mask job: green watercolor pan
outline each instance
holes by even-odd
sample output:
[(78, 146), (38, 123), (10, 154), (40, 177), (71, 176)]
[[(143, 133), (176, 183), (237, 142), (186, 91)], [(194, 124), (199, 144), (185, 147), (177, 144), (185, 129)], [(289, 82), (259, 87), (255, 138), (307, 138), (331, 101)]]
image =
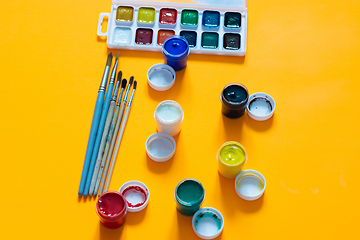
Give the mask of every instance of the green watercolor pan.
[[(241, 0), (237, 1), (229, 0), (194, 0), (195, 4), (188, 3), (135, 1), (127, 1), (113, 0), (110, 13), (101, 13), (98, 22), (97, 35), (103, 37), (107, 37), (107, 46), (111, 49), (119, 49), (149, 51), (161, 51), (161, 47), (167, 36), (174, 35), (181, 35), (188, 41), (191, 53), (202, 54), (244, 56), (246, 52), (247, 14), (247, 0)], [(102, 24), (105, 17), (108, 17), (108, 24), (106, 32), (102, 32)]]

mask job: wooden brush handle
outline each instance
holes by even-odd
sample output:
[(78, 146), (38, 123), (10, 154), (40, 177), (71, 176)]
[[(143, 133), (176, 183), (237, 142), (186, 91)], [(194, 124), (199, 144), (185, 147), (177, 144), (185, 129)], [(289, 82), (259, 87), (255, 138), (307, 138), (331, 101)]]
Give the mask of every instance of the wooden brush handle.
[(109, 185), (112, 174), (117, 156), (120, 145), (123, 135), (127, 121), (131, 107), (129, 105), (127, 108), (121, 124), (119, 135), (118, 140), (117, 138), (116, 146), (112, 159), (111, 167), (110, 168), (106, 183), (105, 192), (108, 190)]

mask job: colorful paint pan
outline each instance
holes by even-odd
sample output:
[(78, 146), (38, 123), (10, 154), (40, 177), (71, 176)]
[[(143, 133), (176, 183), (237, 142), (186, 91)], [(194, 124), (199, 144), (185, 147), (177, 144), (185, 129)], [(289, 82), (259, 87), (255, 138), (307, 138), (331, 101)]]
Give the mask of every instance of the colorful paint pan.
[(202, 17), (202, 24), (204, 27), (213, 28), (218, 28), (220, 25), (220, 12), (216, 11), (211, 11), (207, 10), (203, 12)]
[(197, 10), (189, 9), (183, 9), (181, 15), (181, 24), (184, 26), (192, 27), (196, 27), (198, 24), (199, 15)]
[(162, 24), (168, 25), (172, 25), (176, 24), (178, 14), (176, 9), (167, 8), (163, 8), (160, 10), (159, 23)]
[(235, 188), (236, 192), (242, 199), (250, 201), (256, 200), (262, 196), (264, 192), (266, 187), (266, 183), (265, 179), (262, 174), (257, 171), (253, 170), (244, 170), (236, 177), (235, 182)]
[(223, 229), (224, 225), (224, 219), (222, 215), (217, 209), (209, 207), (204, 207), (197, 211), (194, 215), (192, 219), (192, 226), (194, 231), (197, 236), (203, 239), (213, 239), (219, 236), (221, 233)]
[(227, 12), (225, 13), (224, 22), (224, 26), (228, 28), (240, 28), (241, 26), (241, 14), (238, 12)]
[(225, 49), (232, 50), (236, 50), (240, 49), (240, 45), (241, 37), (239, 34), (227, 33), (224, 34), (223, 44), (223, 48)]
[[(97, 32), (98, 36), (103, 36), (107, 37), (107, 46), (111, 49), (119, 49), (149, 51), (161, 51), (166, 38), (172, 35), (184, 37), (188, 42), (192, 54), (206, 54), (221, 55), (244, 56), (246, 51), (247, 17), (247, 10), (246, 1), (235, 1), (231, 0), (213, 1), (194, 0), (198, 3), (184, 3), (133, 1), (123, 0), (125, 1), (113, 0), (111, 13), (101, 13), (99, 19)], [(102, 24), (106, 16), (108, 19), (108, 26), (106, 32), (102, 32)]]
[(119, 188), (119, 193), (125, 198), (129, 212), (138, 212), (144, 209), (148, 204), (150, 196), (150, 194), (149, 190), (145, 184), (141, 182), (137, 181), (129, 181), (122, 185), (120, 189)]
[(214, 49), (218, 48), (219, 38), (219, 37), (218, 33), (214, 32), (203, 32), (202, 35), (201, 46), (204, 48), (210, 49)]
[(153, 30), (152, 29), (138, 28), (136, 32), (135, 43), (139, 45), (148, 45), (152, 44), (153, 32)]
[(189, 45), (190, 48), (192, 48), (196, 47), (197, 39), (197, 32), (193, 31), (181, 31), (180, 34), (180, 36), (184, 37), (187, 41)]
[(171, 30), (168, 30), (162, 29), (158, 31), (157, 42), (158, 45), (161, 46), (165, 43), (164, 42), (166, 39), (167, 38), (173, 35), (175, 35), (175, 31)]
[(155, 22), (155, 9), (150, 7), (140, 7), (138, 11), (138, 21), (139, 23), (152, 24)]
[(117, 8), (116, 19), (119, 22), (129, 23), (133, 21), (134, 9), (133, 7), (129, 6), (120, 6)]
[(126, 45), (132, 42), (131, 41), (132, 32), (131, 28), (125, 27), (116, 27), (114, 31), (113, 37), (113, 41), (117, 44), (122, 45)]
[(225, 142), (219, 149), (217, 153), (218, 169), (219, 173), (226, 178), (234, 178), (241, 172), (242, 168), (246, 162), (247, 160), (247, 154), (243, 145), (235, 141), (228, 141), (230, 142)]
[(259, 92), (260, 93), (255, 93), (250, 96), (248, 105), (247, 106), (247, 112), (250, 117), (255, 120), (260, 121), (264, 121), (272, 117), (274, 113), (276, 104), (275, 105), (275, 100), (269, 95), (268, 94)]

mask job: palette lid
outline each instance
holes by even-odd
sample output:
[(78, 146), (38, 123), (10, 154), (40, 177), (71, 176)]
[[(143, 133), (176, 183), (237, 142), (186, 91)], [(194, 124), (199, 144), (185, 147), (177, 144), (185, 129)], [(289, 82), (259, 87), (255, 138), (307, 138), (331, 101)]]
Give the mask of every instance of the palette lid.
[(111, 1), (115, 4), (122, 4), (126, 5), (127, 4), (143, 4), (148, 3), (154, 6), (160, 6), (158, 7), (166, 6), (166, 4), (174, 4), (180, 6), (188, 6), (193, 4), (195, 5), (199, 4), (203, 6), (210, 6), (213, 8), (219, 7), (219, 8), (240, 9), (247, 9), (247, 1), (249, 0), (190, 0), (194, 3), (185, 3), (176, 0), (171, 2), (172, 3), (166, 2), (161, 2), (146, 0), (138, 1), (140, 0), (113, 0)]
[(192, 0), (192, 1), (203, 5), (216, 6), (220, 6), (225, 7), (223, 6), (230, 7), (239, 8), (239, 7), (243, 8), (247, 8), (247, 0), (224, 0), (218, 1), (220, 0)]

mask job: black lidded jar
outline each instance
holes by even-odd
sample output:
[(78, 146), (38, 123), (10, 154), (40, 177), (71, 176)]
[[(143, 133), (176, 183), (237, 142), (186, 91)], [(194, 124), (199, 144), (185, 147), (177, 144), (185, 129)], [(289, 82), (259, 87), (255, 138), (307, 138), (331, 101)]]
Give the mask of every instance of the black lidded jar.
[(222, 104), (222, 112), (226, 117), (231, 119), (235, 119), (239, 118), (244, 115), (245, 111), (249, 98), (249, 94), (247, 89), (243, 84), (234, 82), (226, 85), (222, 91), (220, 97)]

